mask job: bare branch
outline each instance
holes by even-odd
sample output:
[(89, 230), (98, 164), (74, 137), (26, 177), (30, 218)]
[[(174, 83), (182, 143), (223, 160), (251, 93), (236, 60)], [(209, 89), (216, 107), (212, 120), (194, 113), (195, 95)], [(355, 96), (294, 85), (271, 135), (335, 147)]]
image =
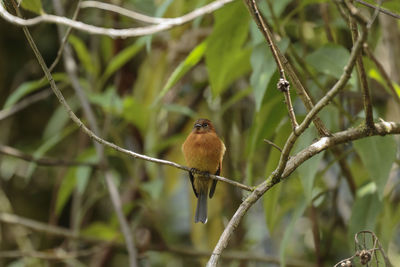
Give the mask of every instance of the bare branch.
[(298, 125), (291, 101), (289, 89), (290, 85), (286, 78), (284, 69), (279, 54), (279, 50), (276, 45), (272, 37), (271, 31), (269, 29), (267, 25), (264, 21), (255, 1), (257, 0), (246, 0), (245, 2), (259, 29), (264, 36), (271, 51), (274, 59), (277, 65), (278, 70), (280, 74), (280, 79), (277, 84), (277, 88), (284, 93), (286, 105), (287, 105), (289, 115), (292, 126), (293, 132), (296, 132)]
[(0, 258), (15, 258), (28, 257), (47, 260), (58, 260), (56, 261), (64, 260), (73, 259), (81, 257), (86, 257), (91, 255), (97, 252), (101, 247), (94, 247), (92, 248), (83, 250), (75, 251), (66, 251), (60, 248), (50, 250), (42, 251), (0, 251)]
[[(365, 115), (365, 120), (367, 127), (369, 127), (372, 131), (373, 129), (373, 118), (372, 103), (369, 90), (368, 83), (363, 62), (362, 58), (362, 54), (360, 54), (360, 55), (357, 59), (356, 66), (359, 80), (361, 88), (363, 99), (363, 104)], [(357, 25), (354, 18), (351, 16), (349, 17), (351, 36), (352, 34), (353, 44), (358, 38), (358, 32)]]
[(51, 23), (68, 26), (78, 30), (86, 32), (90, 34), (106, 35), (115, 38), (123, 38), (148, 35), (164, 31), (191, 21), (198, 17), (212, 12), (235, 0), (218, 0), (193, 11), (183, 16), (172, 19), (168, 23), (164, 23), (142, 27), (125, 29), (118, 29), (99, 27), (70, 19), (69, 18), (46, 14), (30, 19), (22, 19), (7, 12), (3, 5), (0, 5), (0, 16), (10, 23), (20, 26), (31, 26), (42, 23)]
[(376, 6), (362, 0), (354, 0), (357, 2), (363, 5), (374, 9), (379, 11), (380, 12), (393, 17), (397, 19), (400, 19), (400, 15), (392, 12), (386, 9), (379, 7), (381, 6)]
[(269, 144), (281, 152), (282, 152), (282, 149), (277, 145), (271, 141), (266, 139), (264, 139), (264, 143), (265, 142)]
[(3, 145), (0, 144), (0, 154), (2, 154), (18, 158), (29, 162), (33, 162), (40, 165), (49, 166), (71, 166), (78, 165), (94, 167), (98, 167), (98, 164), (94, 163), (86, 162), (71, 161), (60, 159), (46, 158), (48, 157), (37, 158), (29, 154), (27, 154), (19, 150), (9, 146)]

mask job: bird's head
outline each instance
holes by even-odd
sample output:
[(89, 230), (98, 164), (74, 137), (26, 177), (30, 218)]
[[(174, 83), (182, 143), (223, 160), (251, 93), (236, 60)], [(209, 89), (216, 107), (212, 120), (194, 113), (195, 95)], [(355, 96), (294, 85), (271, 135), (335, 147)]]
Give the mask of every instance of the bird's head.
[(215, 129), (210, 120), (206, 119), (198, 119), (194, 124), (193, 128), (193, 132), (195, 133), (202, 134), (202, 133), (215, 132)]

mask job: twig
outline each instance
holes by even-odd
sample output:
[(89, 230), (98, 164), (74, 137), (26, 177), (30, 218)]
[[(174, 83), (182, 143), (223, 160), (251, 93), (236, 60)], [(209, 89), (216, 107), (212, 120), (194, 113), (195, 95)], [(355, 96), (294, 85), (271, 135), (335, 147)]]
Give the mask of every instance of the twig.
[(316, 105), (310, 111), (297, 129), (296, 134), (293, 131), (287, 140), (283, 149), (279, 163), (275, 171), (246, 198), (239, 207), (225, 228), (217, 244), (214, 249), (213, 254), (210, 258), (207, 264), (208, 267), (217, 266), (218, 261), (222, 252), (226, 247), (234, 231), (249, 208), (266, 192), (276, 184), (282, 181), (282, 175), (285, 170), (289, 158), (289, 154), (294, 145), (295, 142), (300, 134), (302, 134), (322, 108), (328, 104), (331, 100), (347, 83), (351, 76), (351, 73), (354, 67), (357, 58), (361, 50), (363, 42), (366, 40), (367, 34), (366, 27), (363, 27), (360, 36), (355, 43), (351, 52), (350, 57), (344, 69), (344, 72), (336, 83)]
[[(104, 150), (102, 146), (96, 142), (94, 142), (96, 153), (100, 162), (106, 166), (105, 173), (105, 178), (110, 197), (120, 225), (120, 227), (124, 237), (129, 258), (129, 266), (133, 267), (137, 267), (137, 254), (132, 232), (122, 210), (122, 203), (113, 177), (110, 171), (107, 169), (108, 161), (104, 153)], [(64, 59), (64, 65), (73, 87), (83, 108), (85, 116), (89, 123), (95, 134), (100, 134), (96, 118), (92, 109), (80, 85), (77, 70), (76, 64), (73, 58), (71, 48), (69, 44), (65, 44), (63, 57)], [(56, 0), (53, 0), (55, 10), (58, 15), (64, 15), (64, 11), (60, 2)], [(61, 29), (59, 25), (59, 38), (62, 43), (62, 38)], [(80, 1), (79, 0), (77, 10), (79, 10)]]
[[(373, 118), (372, 103), (369, 90), (368, 83), (363, 62), (362, 58), (362, 54), (360, 54), (360, 55), (357, 59), (356, 66), (360, 84), (363, 98), (363, 104), (365, 115), (365, 120), (367, 127), (371, 130), (373, 130)], [(349, 19), (351, 35), (352, 37), (353, 43), (357, 40), (358, 36), (358, 32), (357, 25), (354, 18), (350, 15)]]
[(99, 247), (95, 247), (83, 250), (75, 251), (66, 251), (60, 248), (52, 249), (54, 250), (40, 251), (0, 251), (0, 258), (17, 258), (28, 257), (46, 260), (56, 260), (58, 261), (72, 259), (82, 257), (86, 257), (96, 253), (96, 251), (100, 249)]
[(24, 26), (31, 26), (42, 23), (51, 23), (68, 26), (78, 30), (93, 34), (104, 35), (115, 38), (123, 38), (148, 35), (167, 30), (186, 23), (206, 14), (210, 13), (235, 0), (217, 0), (182, 16), (172, 19), (168, 23), (164, 23), (142, 27), (123, 29), (118, 29), (99, 27), (81, 22), (72, 20), (68, 18), (53, 15), (45, 14), (29, 19), (22, 19), (7, 12), (3, 5), (0, 5), (0, 16), (4, 18), (7, 21), (15, 25)]
[[(55, 59), (49, 68), (49, 72), (52, 72), (55, 67), (58, 63), (61, 58), (64, 48), (68, 40), (68, 38), (72, 31), (72, 27), (68, 27), (68, 28), (65, 33), (64, 36), (61, 41), (60, 46), (57, 52), (57, 55)], [(80, 6), (78, 1), (78, 4), (74, 12), (72, 19), (73, 20), (75, 21), (77, 18), (80, 10)]]
[(151, 24), (156, 24), (167, 23), (172, 21), (175, 19), (167, 18), (161, 18), (148, 16), (122, 7), (106, 3), (97, 1), (84, 1), (79, 4), (80, 8), (96, 8), (117, 13), (124, 16), (140, 21)]
[[(262, 255), (251, 253), (239, 251), (228, 251), (222, 255), (223, 260), (224, 259), (230, 260), (263, 262), (266, 263), (280, 264), (279, 258), (272, 256)], [(149, 251), (167, 252), (187, 257), (208, 257), (213, 253), (210, 251), (206, 251), (177, 247), (173, 246), (157, 248), (150, 248)], [(286, 266), (299, 267), (312, 266), (312, 263), (299, 260), (295, 260), (287, 259), (286, 262)]]
[[(309, 93), (306, 88), (305, 89), (300, 80), (294, 71), (292, 66), (285, 56), (281, 53), (279, 49), (276, 50), (285, 70), (293, 84), (297, 94), (303, 103), (305, 107), (308, 112), (314, 107), (314, 103)], [(313, 122), (320, 136), (329, 136), (330, 134), (329, 130), (325, 126), (321, 119), (317, 116), (314, 116)], [(270, 1), (267, 1), (272, 17), (276, 24), (278, 21), (275, 14)], [(277, 27), (281, 32), (282, 29), (278, 24)], [(296, 51), (290, 47), (289, 47), (292, 51)]]
[(271, 145), (275, 148), (281, 152), (282, 152), (282, 149), (277, 145), (271, 141), (267, 139), (264, 139), (263, 141)]
[(364, 44), (364, 50), (367, 55), (374, 63), (378, 70), (382, 76), (386, 84), (389, 88), (395, 101), (400, 104), (400, 96), (398, 95), (388, 74), (381, 63), (378, 60), (372, 52), (369, 47), (365, 42)]
[(78, 165), (94, 167), (96, 168), (99, 167), (98, 164), (88, 162), (70, 161), (62, 159), (55, 159), (46, 157), (38, 158), (35, 157), (29, 154), (27, 154), (19, 150), (9, 146), (3, 145), (0, 144), (0, 154), (2, 154), (18, 158), (29, 162), (33, 162), (39, 165), (48, 166), (71, 166)]
[(362, 0), (354, 0), (357, 2), (363, 5), (374, 9), (387, 15), (391, 16), (395, 18), (400, 19), (400, 15), (392, 12), (386, 9), (382, 8), (378, 6), (378, 7)]
[(286, 78), (284, 69), (278, 53), (278, 49), (274, 41), (273, 41), (271, 33), (268, 27), (264, 21), (260, 12), (259, 11), (255, 0), (246, 0), (246, 5), (253, 16), (258, 27), (264, 36), (269, 46), (275, 61), (277, 65), (278, 70), (280, 74), (280, 78), (277, 84), (277, 88), (284, 93), (286, 105), (287, 105), (289, 115), (292, 126), (293, 132), (296, 132), (298, 125), (291, 101), (289, 88), (290, 84)]
[(42, 91), (25, 98), (13, 106), (11, 108), (7, 109), (0, 110), (0, 121), (5, 119), (24, 109), (32, 104), (33, 104), (48, 97), (52, 94), (52, 92), (50, 88), (47, 89)]

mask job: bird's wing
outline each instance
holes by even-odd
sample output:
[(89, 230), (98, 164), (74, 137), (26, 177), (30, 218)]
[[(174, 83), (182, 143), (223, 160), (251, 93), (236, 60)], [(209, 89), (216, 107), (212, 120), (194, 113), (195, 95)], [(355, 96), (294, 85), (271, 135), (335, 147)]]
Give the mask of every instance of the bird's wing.
[(198, 198), (198, 194), (195, 188), (194, 183), (194, 177), (192, 173), (193, 172), (189, 172), (189, 175), (192, 186), (193, 191), (196, 197), (197, 198)]
[[(214, 179), (213, 179), (209, 194), (209, 198), (212, 198), (215, 192), (216, 187), (217, 183), (218, 180)], [(216, 175), (220, 176), (222, 166), (221, 162), (220, 162), (217, 170), (215, 174)]]

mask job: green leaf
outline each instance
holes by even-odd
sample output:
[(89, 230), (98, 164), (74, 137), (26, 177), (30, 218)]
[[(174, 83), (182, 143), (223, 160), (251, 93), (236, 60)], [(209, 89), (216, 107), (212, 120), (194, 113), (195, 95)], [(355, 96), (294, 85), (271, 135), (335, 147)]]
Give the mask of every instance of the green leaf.
[[(70, 121), (70, 117), (66, 111), (64, 106), (59, 105), (50, 118), (43, 132), (43, 140), (47, 140), (59, 132), (63, 131), (62, 130), (65, 126)], [(72, 97), (67, 99), (67, 103), (68, 103), (72, 111), (74, 111), (74, 112), (79, 108), (80, 104), (76, 96), (72, 96)]]
[(102, 239), (106, 241), (112, 241), (116, 239), (120, 234), (117, 229), (113, 226), (111, 226), (108, 224), (101, 222), (94, 222), (80, 232), (84, 235), (84, 236), (97, 238)]
[(127, 97), (123, 99), (123, 112), (122, 114), (124, 119), (132, 123), (136, 126), (143, 132), (144, 132), (147, 127), (148, 123), (148, 120), (150, 116), (149, 108), (145, 105), (137, 100), (133, 97)]
[(391, 168), (394, 161), (396, 157), (397, 146), (393, 136), (373, 136), (365, 138), (353, 142), (354, 147), (361, 159), (372, 180), (376, 183), (378, 195), (381, 201), (383, 197), (384, 188), (388, 179)]
[(215, 12), (215, 23), (213, 31), (207, 41), (207, 47), (205, 57), (213, 97), (219, 96), (231, 83), (239, 77), (247, 73), (250, 69), (250, 63), (249, 61), (251, 49), (242, 47), (247, 38), (249, 26), (249, 16), (247, 11), (241, 2), (234, 2), (227, 5), (223, 8)]
[(282, 241), (280, 247), (280, 262), (281, 260), (280, 266), (285, 266), (285, 252), (288, 245), (293, 234), (294, 227), (297, 221), (301, 216), (304, 212), (307, 206), (305, 201), (299, 201), (298, 205), (297, 206), (293, 212), (292, 216), (290, 220), (290, 223), (285, 229)]
[(311, 54), (307, 55), (305, 59), (307, 63), (314, 67), (318, 71), (332, 76), (339, 79), (344, 70), (344, 66), (345, 66), (349, 57), (349, 51), (342, 46), (334, 44), (327, 44), (319, 48)]
[(379, 197), (377, 193), (377, 188), (374, 183), (370, 183), (359, 189), (357, 193), (355, 201), (352, 208), (351, 217), (349, 223), (348, 239), (352, 241), (348, 244), (354, 244), (354, 235), (358, 232), (364, 230), (369, 230), (374, 231), (378, 215), (381, 213), (383, 204)]
[(116, 115), (121, 115), (123, 111), (123, 102), (119, 95), (118, 95), (114, 86), (108, 86), (104, 92), (98, 92), (88, 91), (87, 94), (90, 101), (90, 102), (99, 106), (103, 109), (105, 113), (110, 113)]
[[(46, 152), (53, 148), (53, 147), (70, 134), (75, 130), (78, 128), (74, 125), (68, 127), (61, 131), (56, 133), (52, 136), (44, 141), (41, 145), (32, 155), (35, 158), (39, 158), (44, 156)], [(30, 163), (27, 169), (27, 171), (24, 177), (28, 180), (30, 179), (38, 164), (34, 163)]]
[[(92, 171), (92, 167), (88, 166), (78, 166), (74, 167), (70, 167), (61, 184), (57, 195), (55, 211), (57, 215), (60, 215), (67, 201), (71, 195), (74, 189), (76, 188), (78, 192), (82, 194), (85, 190), (89, 180)], [(94, 148), (88, 148), (79, 155), (76, 160), (80, 162), (90, 162), (94, 163), (97, 162), (97, 156)]]
[[(393, 93), (388, 87), (386, 83), (383, 78), (377, 70), (373, 68), (371, 68), (368, 72), (368, 76), (373, 79), (374, 79), (383, 85), (386, 90), (389, 94), (393, 95)], [(400, 85), (395, 82), (396, 81), (391, 81), (395, 90), (396, 95), (393, 96), (399, 98), (400, 98)]]
[(86, 71), (94, 76), (97, 72), (96, 65), (92, 60), (90, 53), (86, 47), (85, 43), (79, 38), (76, 36), (71, 34), (68, 39), (68, 40), (76, 52), (77, 55), (79, 60), (82, 64)]
[[(265, 42), (257, 45), (254, 49), (251, 55), (251, 64), (253, 71), (250, 77), (250, 83), (254, 90), (254, 93), (256, 105), (256, 110), (259, 111), (264, 97), (265, 92), (270, 81), (273, 75), (277, 68), (276, 67), (275, 61), (269, 48)], [(277, 44), (282, 54), (287, 48), (290, 40), (286, 38)]]
[(189, 107), (176, 104), (170, 104), (162, 106), (167, 110), (167, 111), (179, 113), (185, 115), (189, 117), (194, 118), (196, 117), (196, 112), (195, 112), (191, 109)]
[[(47, 78), (46, 80), (42, 78), (37, 80), (22, 83), (18, 88), (14, 90), (10, 96), (7, 99), (2, 109), (6, 109), (11, 107), (16, 103), (22, 98), (27, 95), (43, 87), (48, 84)], [(66, 81), (67, 77), (64, 73), (54, 73), (53, 76), (54, 81), (58, 82), (61, 81)]]
[(44, 12), (42, 6), (41, 0), (20, 0), (19, 3), (22, 7), (23, 8), (37, 14), (43, 14)]
[(192, 68), (200, 61), (203, 56), (207, 46), (207, 42), (203, 40), (203, 42), (196, 46), (187, 57), (184, 61), (180, 63), (178, 67), (175, 69), (171, 75), (163, 88), (160, 93), (155, 102), (158, 102), (175, 84), (178, 81)]
[(103, 85), (108, 79), (113, 74), (119, 69), (122, 67), (138, 53), (144, 47), (145, 41), (143, 38), (139, 38), (137, 41), (120, 52), (113, 58), (112, 58), (100, 80), (100, 84)]

